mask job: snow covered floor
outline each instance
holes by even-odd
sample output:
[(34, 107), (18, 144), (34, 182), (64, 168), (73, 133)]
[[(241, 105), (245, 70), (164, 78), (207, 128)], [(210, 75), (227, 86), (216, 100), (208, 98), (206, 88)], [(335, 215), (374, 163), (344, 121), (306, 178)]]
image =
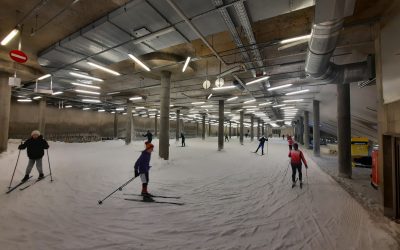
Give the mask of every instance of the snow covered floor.
[[(149, 191), (155, 194), (181, 196), (180, 202), (187, 203), (183, 206), (125, 201), (123, 193), (140, 193), (140, 182), (136, 180), (99, 206), (96, 202), (132, 177), (133, 165), (143, 147), (143, 142), (135, 142), (128, 147), (121, 141), (74, 144), (50, 142), (50, 157), (55, 181), (51, 184), (49, 178), (23, 191), (17, 190), (8, 195), (0, 194), (0, 249), (12, 250), (17, 249), (182, 249), (377, 249), (399, 249), (394, 238), (376, 226), (365, 210), (332, 179), (311, 163), (308, 172), (309, 186), (291, 188), (290, 171), (284, 175), (288, 166), (287, 145), (280, 139), (270, 141), (268, 156), (262, 156), (249, 152), (255, 150), (257, 144), (248, 142), (242, 147), (236, 139), (226, 144), (224, 152), (217, 152), (216, 138), (204, 142), (197, 139), (188, 139), (184, 149), (171, 140), (170, 161), (163, 161), (158, 158), (158, 140), (155, 141), (156, 149), (152, 156)], [(9, 152), (0, 155), (0, 188), (6, 192), (18, 152), (16, 143), (10, 143)], [(26, 151), (21, 156), (16, 178), (20, 181), (27, 163)], [(48, 172), (47, 161), (44, 160), (44, 169)], [(37, 177), (35, 167), (32, 173)]]

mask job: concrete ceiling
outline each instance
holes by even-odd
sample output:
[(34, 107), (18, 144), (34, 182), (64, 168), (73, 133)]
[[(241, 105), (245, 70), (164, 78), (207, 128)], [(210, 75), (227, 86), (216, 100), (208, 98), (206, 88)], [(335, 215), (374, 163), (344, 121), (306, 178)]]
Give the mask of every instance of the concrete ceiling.
[[(172, 71), (171, 99), (173, 104), (187, 113), (192, 109), (212, 114), (218, 99), (239, 96), (235, 101), (226, 102), (226, 109), (237, 110), (243, 107), (243, 102), (255, 97), (258, 103), (269, 101), (279, 103), (288, 98), (285, 93), (305, 88), (312, 90), (306, 94), (294, 96), (305, 100), (296, 105), (299, 109), (312, 111), (310, 104), (314, 98), (321, 100), (322, 130), (335, 134), (335, 110), (334, 85), (324, 85), (306, 77), (304, 66), (307, 49), (307, 42), (282, 50), (278, 50), (282, 39), (309, 34), (314, 17), (313, 0), (247, 0), (243, 2), (257, 47), (250, 44), (246, 32), (246, 28), (241, 22), (242, 17), (234, 5), (235, 1), (223, 1), (221, 6), (210, 0), (187, 1), (181, 0), (173, 1), (191, 21), (216, 51), (225, 63), (221, 63), (204, 43), (165, 0), (152, 0), (114, 1), (98, 0), (94, 6), (90, 0), (70, 1), (34, 1), (28, 0), (22, 5), (15, 1), (5, 0), (0, 11), (0, 37), (4, 37), (16, 24), (23, 24), (22, 47), (32, 59), (24, 66), (18, 66), (18, 75), (23, 78), (24, 88), (14, 89), (14, 95), (34, 96), (33, 89), (35, 79), (42, 74), (52, 73), (54, 90), (65, 91), (61, 96), (49, 96), (49, 100), (56, 102), (60, 100), (78, 107), (87, 106), (81, 100), (70, 83), (77, 80), (69, 72), (80, 71), (105, 80), (101, 84), (101, 103), (92, 107), (111, 109), (125, 104), (129, 97), (139, 95), (145, 99), (134, 103), (151, 108), (158, 108), (160, 95), (160, 70)], [(331, 60), (337, 64), (365, 61), (368, 55), (374, 53), (373, 25), (394, 0), (371, 1), (357, 0), (354, 15), (345, 19), (345, 26), (340, 35), (339, 43)], [(203, 82), (207, 77), (213, 84), (218, 74), (236, 66), (247, 69), (234, 73), (244, 83), (254, 79), (252, 73), (265, 71), (270, 77), (269, 82), (271, 86), (292, 83), (292, 87), (276, 91), (266, 91), (267, 82), (250, 85), (245, 89), (241, 88), (220, 92), (202, 89)], [(366, 103), (362, 96), (368, 95), (374, 98), (375, 87), (358, 88), (355, 84), (352, 88), (352, 110), (355, 132), (373, 138), (376, 120), (376, 102)], [(7, 55), (7, 51), (18, 46), (18, 38), (5, 47), (0, 46), (0, 66), (11, 73), (14, 69)], [(260, 110), (267, 115), (266, 121), (280, 119), (282, 111), (267, 105)], [(120, 72), (122, 76), (114, 76), (87, 65), (88, 60)], [(128, 58), (127, 53), (136, 55), (151, 68), (151, 72), (145, 71)], [(233, 24), (243, 47), (237, 48), (227, 22), (227, 16)], [(196, 101), (204, 101), (211, 92), (214, 96), (207, 102), (214, 107), (205, 109), (190, 104)], [(141, 37), (171, 28), (172, 30), (136, 44)], [(186, 73), (180, 72), (187, 55), (193, 58)], [(237, 79), (232, 75), (226, 75), (225, 85), (233, 84)], [(259, 50), (262, 61), (262, 65), (255, 60), (254, 50)], [(49, 88), (49, 79), (40, 82), (40, 88)], [(228, 16), (222, 15), (226, 9)], [(248, 54), (247, 61), (244, 53)]]

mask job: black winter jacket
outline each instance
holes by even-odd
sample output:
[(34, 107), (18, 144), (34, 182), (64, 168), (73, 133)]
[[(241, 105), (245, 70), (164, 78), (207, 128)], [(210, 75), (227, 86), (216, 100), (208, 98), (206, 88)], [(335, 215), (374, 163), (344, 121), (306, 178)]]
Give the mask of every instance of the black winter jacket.
[(41, 136), (40, 135), (37, 139), (33, 139), (32, 137), (25, 141), (23, 144), (19, 145), (18, 149), (22, 150), (23, 149), (27, 148), (27, 154), (30, 159), (39, 159), (43, 157), (44, 155), (44, 149), (48, 149), (50, 147), (49, 146), (46, 140)]

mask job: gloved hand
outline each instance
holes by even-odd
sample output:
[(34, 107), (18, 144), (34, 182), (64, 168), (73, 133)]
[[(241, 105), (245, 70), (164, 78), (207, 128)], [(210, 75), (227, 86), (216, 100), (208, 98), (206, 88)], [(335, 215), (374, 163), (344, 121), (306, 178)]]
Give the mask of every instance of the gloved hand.
[(19, 148), (17, 149), (22, 150), (22, 144), (17, 147)]
[(139, 176), (139, 171), (137, 170), (135, 170), (135, 177)]

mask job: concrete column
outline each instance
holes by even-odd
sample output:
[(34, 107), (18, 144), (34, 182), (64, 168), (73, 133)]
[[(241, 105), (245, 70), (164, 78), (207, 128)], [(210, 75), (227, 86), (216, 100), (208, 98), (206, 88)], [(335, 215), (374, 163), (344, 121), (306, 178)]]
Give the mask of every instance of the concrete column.
[(118, 136), (118, 116), (116, 112), (114, 114), (114, 131), (113, 136), (114, 134), (114, 138), (115, 140)]
[(352, 178), (351, 149), (351, 125), (350, 102), (350, 84), (342, 84), (338, 83), (337, 86), (337, 104), (338, 138), (338, 153), (339, 177)]
[(212, 127), (211, 124), (211, 120), (209, 120), (209, 125), (208, 132), (208, 136), (211, 137), (211, 131)]
[(313, 150), (314, 156), (320, 156), (320, 118), (319, 105), (319, 101), (317, 100), (313, 100), (313, 118), (314, 122), (313, 127)]
[(205, 140), (206, 130), (205, 118), (206, 116), (204, 113), (202, 116), (202, 140)]
[(229, 138), (233, 137), (232, 136), (232, 123), (233, 122), (229, 121)]
[(262, 135), (265, 135), (265, 123), (266, 122), (262, 121)]
[(3, 73), (0, 73), (0, 129), (0, 153), (7, 151), (8, 142), (9, 130), (10, 115), (11, 99), (11, 88), (8, 84), (8, 75)]
[(304, 140), (303, 138), (305, 148), (309, 149), (309, 141), (310, 137), (309, 132), (309, 125), (308, 127), (309, 121), (309, 113), (308, 111), (304, 111)]
[(299, 137), (299, 141), (303, 146), (304, 144), (304, 119), (301, 115), (300, 120), (300, 122), (299, 127), (300, 127), (299, 132), (300, 132)]
[(179, 108), (176, 112), (176, 141), (179, 141), (180, 133), (179, 135), (180, 131), (180, 112)]
[(254, 139), (254, 115), (251, 115), (251, 121), (250, 136), (252, 142)]
[(167, 160), (169, 159), (169, 127), (170, 93), (171, 72), (167, 71), (161, 71), (161, 86), (160, 105), (161, 103), (160, 112), (160, 124), (159, 147), (159, 155), (162, 159)]
[(155, 127), (154, 133), (155, 137), (157, 137), (158, 131), (158, 114), (156, 114), (155, 116), (154, 125), (154, 129)]
[(218, 133), (218, 149), (219, 151), (223, 149), (224, 145), (224, 100), (219, 100), (219, 116)]
[(244, 110), (240, 111), (240, 144), (243, 145), (244, 129), (244, 123), (243, 125), (244, 119), (244, 111), (242, 111)]
[(260, 138), (260, 119), (258, 119), (257, 122), (257, 138)]
[(125, 144), (128, 145), (131, 143), (132, 137), (132, 123), (133, 119), (132, 112), (132, 103), (130, 102), (128, 102), (127, 107), (127, 116), (126, 133)]
[(199, 137), (199, 123), (200, 122), (196, 121), (196, 137)]
[(236, 132), (236, 136), (239, 137), (240, 135), (239, 123), (238, 125), (237, 123)]
[(39, 123), (38, 128), (42, 136), (45, 137), (45, 133), (46, 117), (46, 105), (47, 107), (46, 97), (44, 97), (40, 100), (39, 105)]

